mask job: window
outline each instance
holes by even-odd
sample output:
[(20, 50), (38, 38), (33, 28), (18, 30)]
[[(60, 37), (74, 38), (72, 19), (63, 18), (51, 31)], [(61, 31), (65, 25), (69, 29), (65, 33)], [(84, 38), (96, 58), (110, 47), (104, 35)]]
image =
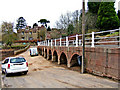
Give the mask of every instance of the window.
[(10, 58), (10, 63), (19, 63), (27, 61), (23, 58), (12, 58), (11, 60)]
[(22, 37), (22, 40), (24, 40), (24, 37)]
[(4, 64), (8, 63), (9, 59), (6, 59), (4, 62)]
[(29, 32), (30, 35), (32, 35), (32, 32)]
[(22, 30), (22, 35), (24, 35), (24, 32)]
[(33, 40), (33, 38), (31, 37), (29, 37), (29, 40)]

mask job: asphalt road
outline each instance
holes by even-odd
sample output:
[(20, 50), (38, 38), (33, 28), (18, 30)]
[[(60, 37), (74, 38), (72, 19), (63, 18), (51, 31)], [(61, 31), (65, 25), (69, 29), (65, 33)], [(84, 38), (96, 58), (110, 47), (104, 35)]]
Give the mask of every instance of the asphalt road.
[(56, 65), (45, 59), (41, 56), (38, 56), (30, 57), (29, 52), (29, 50), (17, 56), (23, 56), (28, 61), (29, 65), (29, 71), (27, 75), (17, 74), (13, 74), (8, 77), (5, 77), (5, 75), (1, 75), (2, 83), (2, 87), (5, 88), (118, 88), (118, 83), (109, 79), (99, 77), (88, 74), (81, 74), (78, 72), (66, 69), (66, 68)]

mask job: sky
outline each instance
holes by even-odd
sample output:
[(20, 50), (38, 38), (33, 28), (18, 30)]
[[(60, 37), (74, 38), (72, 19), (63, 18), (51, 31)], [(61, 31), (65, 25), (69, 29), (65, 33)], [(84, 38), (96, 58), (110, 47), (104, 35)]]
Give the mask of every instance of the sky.
[[(14, 24), (16, 24), (16, 20), (20, 17), (23, 16), (27, 23), (27, 25), (32, 26), (33, 26), (34, 23), (39, 23), (37, 22), (41, 19), (46, 19), (50, 21), (50, 27), (54, 28), (55, 26), (55, 22), (60, 19), (59, 18), (61, 14), (64, 14), (68, 12), (72, 12), (76, 10), (81, 10), (82, 8), (82, 0), (1, 0), (0, 3), (0, 24), (4, 21), (10, 22), (14, 22)], [(118, 9), (118, 3), (120, 0), (116, 0), (116, 5), (115, 3), (116, 12)], [(85, 0), (86, 2), (89, 0)], [(87, 6), (87, 2), (86, 5)], [(85, 8), (87, 9), (87, 7)]]

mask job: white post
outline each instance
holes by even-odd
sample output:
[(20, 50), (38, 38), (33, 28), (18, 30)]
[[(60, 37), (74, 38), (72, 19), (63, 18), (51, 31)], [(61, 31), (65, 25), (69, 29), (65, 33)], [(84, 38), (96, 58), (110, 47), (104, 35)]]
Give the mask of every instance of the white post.
[(56, 45), (56, 38), (55, 40), (55, 47)]
[(74, 39), (73, 41), (73, 47), (74, 45)]
[(79, 41), (79, 45), (82, 45), (82, 43), (80, 39)]
[(48, 47), (49, 45), (49, 39), (48, 41)]
[(76, 33), (76, 47), (78, 47), (78, 35)]
[(68, 37), (66, 37), (66, 47), (68, 47), (69, 42), (68, 41)]
[(47, 45), (47, 39), (46, 41), (46, 47)]
[(61, 45), (61, 36), (60, 38), (60, 47)]
[(53, 46), (52, 43), (52, 39), (51, 42), (51, 46)]
[(90, 47), (94, 47), (94, 32), (92, 32), (92, 46)]
[(45, 47), (45, 41), (43, 42), (44, 44)]
[(119, 29), (119, 36), (118, 34), (119, 38), (119, 43), (118, 41), (119, 45), (118, 47), (120, 47), (120, 26)]

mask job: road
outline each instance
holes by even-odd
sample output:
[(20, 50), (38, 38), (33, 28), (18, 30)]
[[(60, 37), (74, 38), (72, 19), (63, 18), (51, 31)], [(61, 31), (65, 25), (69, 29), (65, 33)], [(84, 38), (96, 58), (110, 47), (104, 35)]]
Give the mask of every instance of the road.
[(41, 56), (40, 55), (38, 56), (30, 57), (29, 52), (30, 51), (27, 51), (17, 56), (23, 56), (28, 61), (29, 65), (29, 71), (27, 75), (15, 74), (10, 75), (9, 77), (5, 77), (4, 75), (0, 76), (2, 77), (2, 87), (5, 88), (118, 88), (118, 83), (109, 79), (107, 79), (95, 76), (88, 74), (81, 74), (78, 72), (66, 69), (66, 68), (56, 65), (49, 61), (45, 59)]

